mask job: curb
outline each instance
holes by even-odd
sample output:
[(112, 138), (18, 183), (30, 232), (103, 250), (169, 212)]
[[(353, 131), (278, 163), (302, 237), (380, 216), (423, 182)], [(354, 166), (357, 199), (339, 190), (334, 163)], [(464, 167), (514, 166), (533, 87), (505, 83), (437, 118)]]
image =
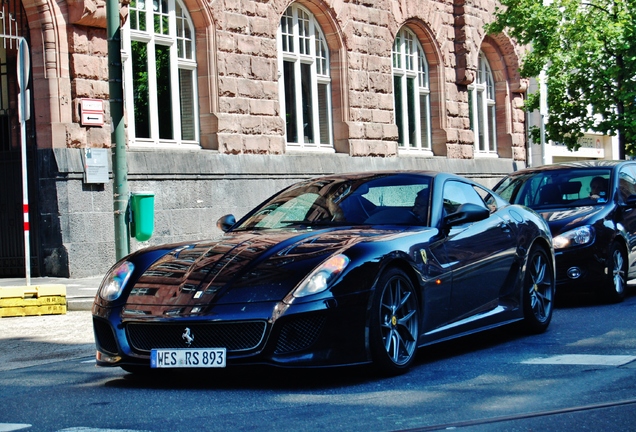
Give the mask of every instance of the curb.
[(68, 298), (67, 296), (67, 311), (92, 311), (92, 306), (94, 302), (94, 297), (78, 297)]

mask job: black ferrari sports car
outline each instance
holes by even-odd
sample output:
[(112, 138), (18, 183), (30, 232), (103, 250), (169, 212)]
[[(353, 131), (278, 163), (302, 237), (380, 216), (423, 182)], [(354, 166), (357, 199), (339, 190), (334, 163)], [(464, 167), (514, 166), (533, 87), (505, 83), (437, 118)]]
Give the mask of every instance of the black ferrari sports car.
[(219, 241), (202, 241), (156, 246), (137, 251), (115, 264), (103, 279), (92, 309), (98, 366), (119, 366), (128, 371), (141, 372), (156, 368), (215, 368), (243, 364), (264, 364), (295, 367), (317, 367), (373, 363), (382, 373), (395, 374), (408, 370), (419, 347), (518, 321), (531, 332), (541, 332), (547, 329), (552, 316), (555, 287), (554, 257), (549, 228), (543, 219), (527, 207), (509, 204), (491, 191), (467, 179), (447, 173), (425, 172), (379, 172), (328, 176), (299, 182), (275, 194), (238, 221), (229, 214), (216, 223), (225, 233)]

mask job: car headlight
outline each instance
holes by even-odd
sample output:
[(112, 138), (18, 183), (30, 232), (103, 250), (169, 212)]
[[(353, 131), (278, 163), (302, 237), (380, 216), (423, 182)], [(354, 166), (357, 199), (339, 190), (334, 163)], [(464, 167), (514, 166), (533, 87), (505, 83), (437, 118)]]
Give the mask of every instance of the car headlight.
[(293, 297), (302, 297), (322, 292), (327, 289), (330, 285), (347, 266), (351, 260), (345, 255), (339, 254), (329, 258), (314, 270), (296, 289), (293, 293)]
[(588, 244), (594, 241), (595, 233), (593, 226), (585, 225), (566, 232), (553, 238), (553, 244), (555, 249), (562, 249), (570, 247)]
[(127, 261), (123, 261), (112, 268), (103, 280), (99, 290), (99, 296), (106, 301), (113, 301), (119, 298), (134, 269), (134, 265)]

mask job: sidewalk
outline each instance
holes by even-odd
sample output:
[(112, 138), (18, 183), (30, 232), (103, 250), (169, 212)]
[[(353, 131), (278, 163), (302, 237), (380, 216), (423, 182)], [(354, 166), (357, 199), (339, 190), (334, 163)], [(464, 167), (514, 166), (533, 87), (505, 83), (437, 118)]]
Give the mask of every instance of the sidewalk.
[[(51, 277), (31, 278), (29, 286), (56, 285), (64, 285), (66, 289), (67, 313), (60, 315), (49, 315), (0, 318), (0, 372), (9, 370), (65, 360), (69, 360), (87, 357), (94, 357), (95, 349), (92, 321), (90, 310), (103, 276), (84, 278), (55, 278)], [(0, 278), (0, 287), (14, 286), (19, 287), (27, 287), (25, 278)]]
[[(67, 311), (90, 311), (94, 298), (101, 283), (103, 275), (98, 276), (83, 278), (61, 278), (47, 277), (31, 278), (30, 282), (30, 286), (43, 285), (66, 285)], [(26, 278), (0, 278), (0, 287), (17, 286), (26, 286)]]
[(49, 315), (0, 318), (0, 374), (4, 371), (61, 361), (67, 361), (87, 357), (91, 360), (95, 357), (95, 347), (91, 311), (71, 311), (61, 315)]

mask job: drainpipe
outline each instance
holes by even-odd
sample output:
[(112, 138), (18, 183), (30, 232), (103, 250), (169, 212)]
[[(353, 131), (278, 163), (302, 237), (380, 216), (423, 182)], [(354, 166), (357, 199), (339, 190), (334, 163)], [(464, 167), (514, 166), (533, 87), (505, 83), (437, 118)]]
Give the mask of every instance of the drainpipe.
[(547, 79), (546, 70), (547, 69), (543, 68), (540, 73), (539, 92), (540, 90), (540, 133), (541, 155), (541, 163), (544, 165), (548, 164), (546, 148), (545, 131), (545, 123), (548, 115), (547, 94), (548, 89), (547, 86)]
[(112, 122), (111, 140), (113, 180), (114, 226), (116, 259), (118, 260), (129, 254), (130, 246), (127, 219), (127, 213), (129, 202), (129, 192), (127, 174), (127, 167), (125, 134), (123, 116), (123, 97), (122, 74), (121, 45), (121, 27), (119, 13), (119, 0), (106, 0), (108, 55), (110, 107)]

